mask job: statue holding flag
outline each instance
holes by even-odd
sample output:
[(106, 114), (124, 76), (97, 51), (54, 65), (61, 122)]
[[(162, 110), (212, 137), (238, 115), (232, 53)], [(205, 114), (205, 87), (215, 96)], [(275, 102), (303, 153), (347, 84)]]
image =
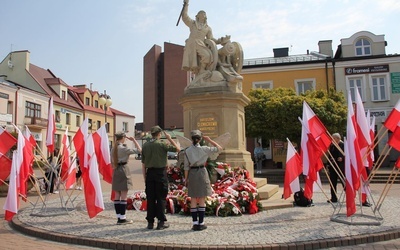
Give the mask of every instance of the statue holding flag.
[[(183, 22), (189, 27), (190, 33), (189, 37), (186, 41), (183, 58), (182, 69), (184, 70), (193, 72), (196, 75), (190, 85), (207, 86), (207, 83), (219, 84), (234, 83), (240, 83), (244, 78), (239, 74), (242, 68), (243, 62), (243, 52), (239, 43), (235, 42), (231, 42), (229, 35), (216, 39), (213, 35), (211, 27), (208, 25), (206, 12), (202, 10), (197, 13), (195, 20), (191, 19), (188, 15), (188, 8), (189, 0), (184, 0), (184, 5), (181, 14)], [(218, 49), (216, 45), (222, 45), (222, 47)]]

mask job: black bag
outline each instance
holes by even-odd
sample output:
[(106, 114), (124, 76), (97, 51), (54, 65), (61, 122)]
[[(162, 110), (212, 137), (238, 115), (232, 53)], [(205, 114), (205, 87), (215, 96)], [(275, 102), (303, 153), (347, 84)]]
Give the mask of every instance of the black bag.
[(312, 198), (311, 200), (307, 199), (304, 195), (304, 191), (302, 187), (300, 190), (300, 191), (294, 193), (294, 203), (296, 206), (309, 207), (313, 205)]

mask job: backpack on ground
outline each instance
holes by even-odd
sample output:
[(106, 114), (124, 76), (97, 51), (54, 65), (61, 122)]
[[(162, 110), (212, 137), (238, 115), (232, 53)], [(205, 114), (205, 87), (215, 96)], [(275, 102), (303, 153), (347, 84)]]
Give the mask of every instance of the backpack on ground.
[(304, 190), (302, 187), (300, 190), (294, 193), (294, 203), (296, 206), (309, 207), (313, 205), (313, 202), (311, 198), (311, 200), (306, 198), (304, 195)]

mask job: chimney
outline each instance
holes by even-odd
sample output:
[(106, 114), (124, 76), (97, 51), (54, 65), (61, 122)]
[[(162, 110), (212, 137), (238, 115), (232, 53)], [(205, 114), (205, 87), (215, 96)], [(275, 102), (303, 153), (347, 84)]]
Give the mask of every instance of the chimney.
[(318, 42), (319, 49), (319, 53), (333, 57), (332, 42), (332, 40), (323, 40)]
[(285, 48), (277, 48), (273, 49), (274, 57), (284, 57), (288, 56), (288, 54), (289, 48), (287, 47), (283, 47)]

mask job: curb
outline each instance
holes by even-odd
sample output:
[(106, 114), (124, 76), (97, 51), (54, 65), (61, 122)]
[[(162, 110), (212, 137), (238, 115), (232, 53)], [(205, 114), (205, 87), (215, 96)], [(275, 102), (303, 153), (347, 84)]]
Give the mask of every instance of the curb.
[(138, 242), (115, 241), (96, 238), (80, 237), (53, 232), (30, 226), (22, 222), (15, 215), (10, 224), (12, 228), (22, 233), (35, 237), (57, 242), (78, 245), (108, 249), (137, 250), (187, 250), (191, 249), (202, 250), (231, 250), (235, 249), (252, 250), (287, 250), (322, 249), (334, 247), (355, 246), (355, 245), (373, 243), (384, 241), (387, 241), (400, 238), (400, 229), (393, 230), (365, 235), (357, 235), (353, 237), (335, 238), (303, 242), (276, 244), (252, 245), (242, 246), (244, 245), (221, 245), (211, 246), (193, 245), (171, 244), (153, 244)]

